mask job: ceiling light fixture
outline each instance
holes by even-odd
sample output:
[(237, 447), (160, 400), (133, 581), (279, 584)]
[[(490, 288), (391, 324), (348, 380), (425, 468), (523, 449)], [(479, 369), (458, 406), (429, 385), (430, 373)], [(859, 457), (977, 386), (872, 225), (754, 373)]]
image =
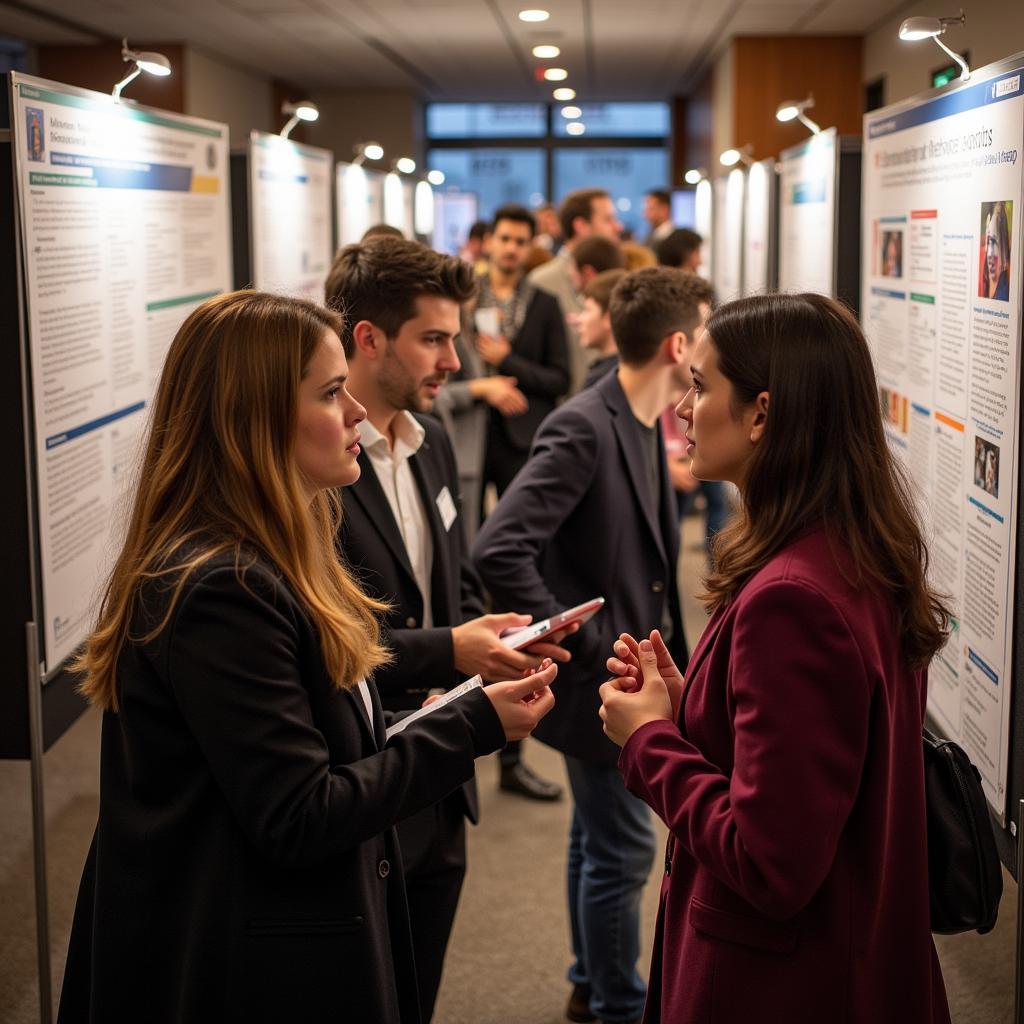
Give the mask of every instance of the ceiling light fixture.
[(446, 179), (445, 173), (438, 169), (431, 169), (427, 175), (427, 179), (430, 184), (435, 186), (439, 186), (443, 185)]
[(126, 37), (122, 41), (122, 59), (133, 65), (128, 74), (113, 87), (111, 94), (115, 102), (120, 102), (121, 94), (124, 88), (143, 72), (159, 77), (164, 77), (171, 74), (171, 63), (165, 55), (152, 51), (136, 51), (129, 49)]
[(777, 120), (784, 123), (794, 120), (798, 120), (815, 136), (821, 132), (821, 126), (805, 115), (805, 111), (814, 107), (814, 101), (813, 96), (808, 96), (804, 101), (786, 101), (779, 105), (775, 115)]
[(533, 23), (546, 21), (551, 17), (548, 11), (540, 9), (527, 9), (519, 11), (518, 16), (520, 21)]
[(566, 131), (568, 135), (579, 136), (585, 134), (586, 128), (582, 122), (576, 121), (566, 124)]
[(752, 155), (752, 146), (748, 144), (740, 148), (731, 148), (723, 151), (719, 158), (720, 163), (724, 166), (731, 167), (742, 162), (745, 166), (749, 166), (753, 164)]
[(553, 90), (553, 99), (560, 102), (565, 102), (570, 101), (576, 98), (576, 92), (573, 88), (567, 87), (560, 87)]
[(280, 131), (280, 136), (285, 139), (289, 138), (291, 132), (300, 121), (313, 122), (319, 118), (319, 111), (316, 104), (308, 100), (304, 100), (296, 103), (287, 101), (282, 104), (281, 113), (289, 115), (289, 119)]
[(568, 70), (561, 68), (547, 68), (544, 72), (544, 78), (549, 81), (564, 81), (568, 76)]
[(400, 157), (395, 160), (392, 165), (392, 169), (404, 174), (411, 174), (415, 172), (416, 168), (416, 162), (412, 159), (408, 157)]
[(356, 156), (352, 164), (359, 167), (365, 160), (378, 161), (384, 157), (384, 148), (377, 142), (373, 141), (369, 141), (355, 144), (354, 149)]
[(960, 80), (967, 81), (972, 76), (966, 60), (944, 44), (939, 38), (950, 25), (965, 24), (965, 15), (962, 8), (958, 16), (942, 18), (922, 17), (912, 17), (904, 20), (899, 29), (899, 38), (904, 41), (917, 41), (929, 38), (961, 67)]
[(582, 115), (582, 111), (580, 107), (576, 106), (566, 106), (561, 108), (561, 116), (567, 119), (571, 120), (580, 118)]
[(684, 181), (688, 184), (695, 186), (705, 179), (707, 175), (703, 168), (692, 168), (687, 170), (684, 176)]
[(558, 57), (561, 52), (559, 47), (554, 45), (543, 44), (532, 47), (532, 53), (535, 58), (542, 59), (553, 59)]

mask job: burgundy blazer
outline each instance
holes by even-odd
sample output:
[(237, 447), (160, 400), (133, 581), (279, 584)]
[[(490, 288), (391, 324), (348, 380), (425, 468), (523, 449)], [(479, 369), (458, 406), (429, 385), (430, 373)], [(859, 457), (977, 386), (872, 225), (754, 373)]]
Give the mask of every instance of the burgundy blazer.
[(852, 567), (847, 552), (834, 556), (823, 533), (802, 535), (753, 576), (729, 606), (713, 615), (689, 663), (680, 723), (652, 722), (633, 733), (619, 759), (628, 788), (653, 808), (670, 830), (645, 1021), (669, 1024), (822, 1024), (948, 1024), (946, 996), (930, 932), (921, 728), (926, 696), (926, 673), (911, 671), (901, 655), (890, 603), (873, 590), (846, 582), (837, 559)]

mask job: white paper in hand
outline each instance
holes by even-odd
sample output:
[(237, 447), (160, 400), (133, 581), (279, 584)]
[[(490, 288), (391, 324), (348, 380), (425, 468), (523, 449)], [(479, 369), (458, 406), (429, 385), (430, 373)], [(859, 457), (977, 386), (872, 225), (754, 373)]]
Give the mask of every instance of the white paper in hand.
[(394, 736), (403, 731), (412, 723), (432, 713), (473, 690), (482, 686), (482, 676), (476, 675), (449, 691), (426, 707), (421, 708), (392, 725), (386, 732), (386, 740), (388, 741)]

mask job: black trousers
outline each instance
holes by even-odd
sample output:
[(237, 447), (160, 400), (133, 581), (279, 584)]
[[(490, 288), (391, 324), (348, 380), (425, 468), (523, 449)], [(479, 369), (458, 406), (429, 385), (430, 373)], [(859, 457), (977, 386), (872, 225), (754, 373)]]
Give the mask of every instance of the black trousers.
[(407, 819), (397, 826), (404, 868), (420, 1003), (423, 1024), (430, 1024), (442, 975), (445, 955), (466, 870), (465, 802), (460, 790)]

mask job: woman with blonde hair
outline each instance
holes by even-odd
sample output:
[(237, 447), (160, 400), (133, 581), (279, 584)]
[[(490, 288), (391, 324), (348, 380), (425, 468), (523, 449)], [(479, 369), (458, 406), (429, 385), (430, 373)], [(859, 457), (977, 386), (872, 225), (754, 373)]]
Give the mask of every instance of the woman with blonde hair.
[(339, 509), (335, 489), (358, 478), (358, 425), (366, 413), (348, 393), (338, 315), (304, 301), (241, 290), (209, 300), (187, 317), (170, 348), (159, 385), (124, 543), (107, 585), (97, 624), (79, 661), (85, 695), (103, 711), (99, 820), (79, 892), (59, 1012), (62, 1022), (336, 1021), (419, 1022), (419, 1012), (395, 822), (435, 802), (472, 776), (474, 759), (528, 733), (551, 705), (552, 665), (529, 679), (476, 689), (387, 740), (379, 699), (365, 680), (388, 656), (379, 641), (378, 604), (364, 595), (334, 551)]

